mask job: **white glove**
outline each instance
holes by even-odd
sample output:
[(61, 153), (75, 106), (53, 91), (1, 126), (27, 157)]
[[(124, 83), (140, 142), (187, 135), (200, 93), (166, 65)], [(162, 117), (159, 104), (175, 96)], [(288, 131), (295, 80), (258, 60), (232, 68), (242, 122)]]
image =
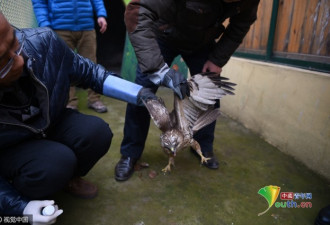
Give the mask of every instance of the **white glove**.
[(23, 214), (24, 215), (32, 215), (33, 217), (32, 225), (47, 225), (52, 224), (56, 222), (56, 218), (63, 213), (63, 210), (61, 209), (59, 210), (57, 205), (55, 205), (55, 211), (53, 215), (47, 216), (42, 215), (42, 213), (41, 213), (43, 208), (49, 205), (54, 205), (55, 202), (52, 200), (45, 200), (41, 201), (35, 200), (29, 202), (24, 209)]

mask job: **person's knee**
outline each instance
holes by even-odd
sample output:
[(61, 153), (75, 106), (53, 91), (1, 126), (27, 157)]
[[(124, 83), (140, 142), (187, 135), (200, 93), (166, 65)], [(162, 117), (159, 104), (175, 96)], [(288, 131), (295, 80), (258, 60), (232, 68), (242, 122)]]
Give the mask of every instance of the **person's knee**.
[(89, 123), (88, 128), (88, 134), (84, 137), (85, 141), (90, 143), (91, 146), (94, 146), (94, 149), (98, 149), (98, 151), (102, 151), (104, 154), (109, 150), (113, 135), (113, 134), (108, 124), (101, 119), (97, 117), (94, 117), (92, 123)]
[(56, 148), (51, 146), (47, 150), (47, 154), (43, 157), (33, 161), (28, 164), (26, 168), (22, 169), (21, 174), (13, 180), (14, 184), (19, 191), (24, 195), (32, 199), (37, 199), (42, 198), (55, 193), (63, 188), (73, 176), (75, 171), (77, 167), (77, 160), (75, 155), (72, 150), (64, 145), (57, 145)]
[(110, 147), (113, 136), (113, 134), (108, 124), (104, 123), (104, 125), (107, 125), (103, 127), (103, 132), (100, 134), (102, 134), (100, 138), (101, 143), (103, 143), (103, 145), (101, 149), (103, 149), (103, 155), (107, 153)]

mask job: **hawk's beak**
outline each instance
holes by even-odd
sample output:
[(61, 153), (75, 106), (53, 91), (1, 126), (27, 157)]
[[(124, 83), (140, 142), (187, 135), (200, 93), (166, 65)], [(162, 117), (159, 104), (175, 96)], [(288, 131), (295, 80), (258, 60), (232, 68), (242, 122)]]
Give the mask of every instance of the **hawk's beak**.
[(171, 147), (170, 149), (174, 156), (176, 156), (176, 152), (174, 148), (175, 147)]

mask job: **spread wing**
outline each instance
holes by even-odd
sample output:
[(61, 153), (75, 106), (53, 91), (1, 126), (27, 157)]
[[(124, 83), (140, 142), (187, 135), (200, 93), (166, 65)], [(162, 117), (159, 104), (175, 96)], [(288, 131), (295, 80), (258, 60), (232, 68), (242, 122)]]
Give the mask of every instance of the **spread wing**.
[(158, 99), (154, 99), (146, 100), (147, 101), (142, 100), (147, 109), (148, 110), (151, 117), (157, 127), (163, 132), (164, 132), (172, 128), (173, 127), (171, 119), (168, 111), (162, 99), (160, 98), (156, 98)]
[(183, 107), (184, 115), (189, 124), (189, 128), (193, 133), (197, 131), (216, 120), (220, 113), (220, 108), (214, 108), (214, 103), (215, 105), (217, 99), (220, 99), (227, 94), (234, 95), (232, 86), (235, 86), (236, 84), (229, 82), (227, 82), (228, 78), (222, 77), (218, 74), (209, 72), (210, 73), (205, 73), (197, 74), (193, 76), (188, 80), (188, 84), (190, 89), (190, 97), (186, 97), (182, 102)]

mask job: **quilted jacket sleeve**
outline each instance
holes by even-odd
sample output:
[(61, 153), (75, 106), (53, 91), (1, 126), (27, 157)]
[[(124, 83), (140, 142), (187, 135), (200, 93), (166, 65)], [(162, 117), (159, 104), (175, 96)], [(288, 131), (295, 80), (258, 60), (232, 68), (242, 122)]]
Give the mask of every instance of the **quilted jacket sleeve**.
[(234, 16), (230, 17), (230, 22), (220, 39), (217, 43), (214, 50), (209, 56), (210, 61), (221, 67), (222, 67), (227, 63), (229, 59), (241, 43), (243, 39), (249, 30), (251, 25), (253, 24), (257, 17), (257, 12), (259, 0), (246, 0), (241, 7), (241, 12)]
[(107, 17), (107, 13), (105, 8), (104, 5), (103, 0), (91, 0), (92, 5), (97, 17), (105, 17), (105, 18)]
[(26, 37), (25, 48), (30, 60), (27, 60), (26, 66), (32, 71), (36, 78), (38, 80), (45, 86), (48, 95), (44, 97), (48, 97), (50, 122), (57, 120), (60, 116), (67, 103), (70, 85), (93, 89), (97, 93), (103, 93), (103, 84), (105, 80), (111, 73), (105, 70), (105, 68), (100, 65), (93, 63), (92, 61), (77, 54), (66, 45), (63, 40), (58, 37), (56, 33), (49, 28), (39, 28), (35, 29), (23, 29)]
[(35, 14), (38, 22), (38, 25), (41, 27), (50, 27), (51, 25), (50, 21), (49, 20), (48, 1), (46, 0), (32, 0), (34, 11)]
[(28, 204), (29, 200), (20, 195), (4, 178), (0, 176), (0, 215), (22, 215), (23, 211), (27, 204)]
[(125, 15), (125, 20), (126, 26), (130, 40), (134, 49), (142, 72), (147, 73), (151, 73), (156, 71), (163, 67), (165, 63), (162, 56), (156, 40), (156, 35), (153, 30), (155, 27), (155, 22), (159, 19), (160, 15), (167, 14), (171, 5), (173, 4), (173, 0), (158, 1), (150, 0), (132, 0), (126, 8)]
[[(47, 61), (41, 63), (45, 66), (39, 68), (39, 71), (43, 71), (43, 79), (54, 79), (49, 83), (54, 83), (55, 86), (60, 85), (65, 85), (68, 81), (65, 79), (69, 78), (69, 83), (74, 86), (85, 88), (90, 88), (99, 93), (103, 93), (103, 83), (109, 74), (103, 66), (94, 63), (90, 60), (81, 56), (70, 49), (61, 38), (59, 38), (55, 32), (48, 28), (44, 28), (44, 32), (38, 31), (39, 36), (35, 43), (39, 54), (43, 51), (41, 54), (47, 56), (42, 58)], [(43, 41), (39, 41), (41, 37)], [(40, 44), (44, 45), (38, 47)]]

